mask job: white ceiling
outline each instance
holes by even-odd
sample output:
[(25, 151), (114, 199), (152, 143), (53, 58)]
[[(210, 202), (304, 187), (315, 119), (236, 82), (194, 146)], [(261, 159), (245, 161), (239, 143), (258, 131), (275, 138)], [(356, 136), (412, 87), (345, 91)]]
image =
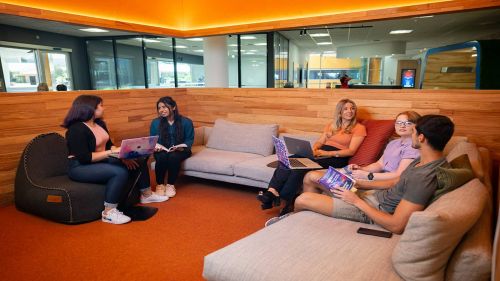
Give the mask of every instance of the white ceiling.
[[(367, 22), (356, 24), (332, 26), (335, 29), (329, 29), (331, 37), (316, 37), (315, 40), (321, 39), (327, 41), (332, 41), (334, 45), (316, 45), (312, 38), (308, 35), (304, 35), (300, 36), (300, 30), (282, 31), (279, 32), (300, 48), (312, 52), (335, 51), (337, 47), (359, 45), (365, 45), (376, 42), (399, 41), (406, 41), (407, 45), (407, 54), (414, 54), (421, 50), (474, 40), (485, 39), (500, 39), (500, 9), (493, 10), (485, 10), (461, 13), (435, 15), (434, 17), (420, 18), (412, 18)], [(408, 34), (392, 35), (388, 33), (392, 30), (400, 30), (402, 29), (409, 29), (414, 31)], [(326, 29), (310, 30), (308, 33), (318, 32), (325, 33)], [(349, 26), (354, 27), (362, 25), (374, 27), (368, 28), (348, 28)]]
[[(416, 54), (420, 49), (436, 47), (473, 40), (486, 39), (500, 39), (500, 9), (492, 9), (469, 12), (438, 15), (428, 18), (409, 18), (359, 23), (335, 26), (327, 26), (331, 29), (308, 30), (308, 33), (329, 32), (330, 37), (317, 37), (313, 39), (308, 35), (300, 35), (300, 30), (279, 31), (304, 52), (312, 52), (335, 51), (337, 47), (359, 45), (364, 45), (376, 42), (399, 41), (406, 41), (407, 55)], [(27, 18), (3, 14), (0, 14), (0, 24), (10, 25), (20, 27), (79, 37), (88, 37), (140, 35), (137, 33), (115, 30), (105, 33), (89, 33), (78, 30), (87, 27), (51, 21)], [(242, 40), (242, 50), (257, 55), (265, 55), (266, 47), (254, 44), (265, 42), (265, 36), (257, 35), (257, 39)], [(199, 50), (203, 50), (203, 41), (192, 41), (184, 39), (177, 39), (177, 45), (187, 46), (183, 49), (177, 48), (178, 52), (198, 55), (203, 54)], [(146, 43), (148, 47), (166, 49), (171, 48), (171, 44), (166, 44), (167, 40), (163, 39), (161, 43), (153, 42)], [(412, 29), (412, 33), (399, 35), (390, 35), (389, 31), (398, 29)], [(228, 43), (228, 52), (235, 52), (236, 47), (232, 46), (236, 41), (234, 36)], [(315, 41), (331, 41), (334, 45), (316, 45)], [(128, 40), (127, 44), (140, 45), (140, 41)], [(354, 28), (361, 25), (373, 27), (361, 28)]]

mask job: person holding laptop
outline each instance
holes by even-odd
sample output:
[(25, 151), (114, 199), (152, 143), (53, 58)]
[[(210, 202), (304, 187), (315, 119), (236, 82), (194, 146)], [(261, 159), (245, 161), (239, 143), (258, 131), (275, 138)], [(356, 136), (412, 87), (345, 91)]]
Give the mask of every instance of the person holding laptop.
[[(439, 167), (451, 167), (442, 153), (444, 148), (454, 133), (454, 124), (448, 117), (440, 115), (425, 115), (418, 120), (412, 131), (412, 147), (420, 150), (420, 156), (410, 163), (400, 176), (388, 180), (366, 181), (358, 181), (355, 186), (359, 189), (371, 189), (364, 192), (354, 192), (340, 188), (335, 188), (330, 192), (333, 196), (321, 193), (330, 191), (319, 185), (310, 188), (305, 186), (304, 191), (295, 201), (295, 212), (308, 210), (332, 217), (351, 220), (369, 224), (376, 224), (391, 232), (399, 234), (403, 233), (412, 213), (424, 210), (433, 198), (438, 185), (436, 174)], [(270, 219), (265, 225), (268, 226), (284, 218), (290, 214)]]
[[(420, 155), (419, 150), (412, 147), (411, 135), (416, 124), (421, 115), (414, 111), (406, 111), (398, 114), (395, 121), (395, 133), (400, 137), (389, 142), (386, 147), (380, 159), (376, 162), (363, 167), (355, 164), (351, 164), (346, 167), (347, 171), (354, 179), (369, 180), (384, 180), (398, 177), (408, 166), (412, 161)], [(326, 172), (324, 169), (320, 171), (311, 171), (306, 174), (304, 178), (304, 188), (308, 188), (317, 184), (319, 180)]]
[[(158, 143), (160, 144), (154, 153), (154, 157), (156, 161), (155, 168), (155, 173), (157, 185), (156, 190), (156, 194), (172, 197), (176, 196), (176, 190), (174, 185), (177, 179), (182, 161), (191, 156), (191, 150), (194, 140), (194, 129), (192, 121), (187, 117), (180, 115), (177, 105), (173, 98), (167, 96), (159, 99), (156, 104), (158, 118), (152, 120), (150, 128), (150, 136), (159, 135)], [(167, 181), (165, 185), (165, 178), (168, 171)]]
[[(326, 125), (321, 136), (313, 147), (313, 152), (315, 157), (322, 156), (326, 157), (316, 161), (324, 168), (330, 166), (337, 168), (343, 167), (347, 165), (349, 157), (354, 155), (366, 136), (366, 128), (361, 124), (357, 122), (356, 114), (357, 112), (356, 104), (351, 99), (342, 99), (337, 103), (334, 115), (333, 121)], [(295, 170), (289, 169), (280, 163), (274, 173), (267, 190), (258, 194), (257, 198), (261, 203), (262, 209), (269, 209), (280, 204), (280, 199), (284, 199), (287, 203), (281, 212), (281, 215), (291, 211), (293, 207), (293, 201), (299, 189), (302, 185), (303, 179), (307, 170)]]
[(114, 224), (121, 224), (129, 222), (131, 218), (125, 215), (117, 209), (119, 201), (125, 191), (130, 170), (140, 169), (141, 173), (137, 185), (141, 192), (141, 203), (164, 202), (168, 197), (155, 195), (150, 188), (148, 169), (145, 159), (126, 160), (109, 157), (113, 152), (119, 152), (119, 148), (113, 147), (106, 124), (102, 119), (104, 111), (102, 98), (94, 95), (80, 95), (73, 102), (63, 122), (62, 126), (67, 129), (66, 138), (69, 154), (69, 164), (68, 175), (70, 179), (80, 182), (106, 184), (104, 207), (102, 214), (102, 222)]

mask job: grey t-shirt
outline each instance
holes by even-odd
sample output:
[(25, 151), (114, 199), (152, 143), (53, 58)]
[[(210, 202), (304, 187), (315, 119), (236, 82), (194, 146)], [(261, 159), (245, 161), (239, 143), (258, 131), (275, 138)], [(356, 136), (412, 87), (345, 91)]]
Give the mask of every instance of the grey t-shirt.
[(386, 190), (380, 190), (375, 193), (375, 195), (379, 202), (381, 209), (393, 215), (396, 208), (402, 199), (406, 200), (413, 203), (425, 206), (429, 203), (437, 187), (436, 168), (442, 166), (449, 167), (449, 164), (444, 157), (419, 167), (415, 167), (420, 161), (420, 157), (414, 160), (402, 173), (398, 182), (394, 187)]

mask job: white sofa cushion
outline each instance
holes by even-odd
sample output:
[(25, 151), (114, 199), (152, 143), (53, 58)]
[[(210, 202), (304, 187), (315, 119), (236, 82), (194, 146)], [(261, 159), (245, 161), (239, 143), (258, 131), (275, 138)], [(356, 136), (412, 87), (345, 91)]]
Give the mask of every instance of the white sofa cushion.
[(333, 218), (307, 211), (303, 211), (292, 215), (283, 220), (263, 229), (228, 246), (206, 256), (204, 262), (203, 277), (209, 280), (272, 281), (316, 281), (345, 280), (362, 281), (366, 280), (379, 281), (402, 280), (393, 270), (391, 264), (391, 252), (401, 236), (395, 235), (389, 239), (355, 233), (359, 227), (377, 228), (377, 226)]
[(406, 280), (424, 281), (444, 280), (445, 269), (451, 254), (464, 235), (476, 222), (480, 216), (488, 199), (488, 190), (478, 179), (474, 179), (461, 187), (442, 196), (423, 211), (412, 214), (399, 243), (394, 250), (392, 259), (394, 267), (400, 276)]
[(237, 176), (255, 180), (266, 182), (270, 182), (271, 179), (274, 172), (275, 168), (270, 168), (266, 165), (277, 160), (276, 153), (272, 155), (253, 159), (238, 163), (234, 167), (234, 175)]
[(274, 147), (273, 145), (272, 136), (277, 136), (278, 128), (278, 124), (251, 124), (235, 123), (221, 119), (217, 119), (208, 139), (206, 146), (210, 148), (229, 151), (253, 153), (265, 156), (272, 155)]
[(186, 170), (227, 175), (234, 175), (234, 166), (238, 163), (251, 159), (263, 157), (257, 154), (219, 150), (209, 148), (205, 148), (195, 153), (183, 162), (183, 169)]

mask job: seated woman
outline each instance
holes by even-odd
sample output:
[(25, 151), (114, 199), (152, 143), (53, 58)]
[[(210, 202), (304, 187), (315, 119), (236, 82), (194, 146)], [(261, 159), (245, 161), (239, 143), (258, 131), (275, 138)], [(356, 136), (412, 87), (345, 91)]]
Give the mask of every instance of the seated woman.
[[(327, 156), (316, 161), (325, 169), (329, 166), (336, 167), (343, 167), (347, 165), (349, 157), (354, 155), (366, 136), (366, 131), (365, 127), (357, 122), (356, 115), (356, 105), (352, 100), (346, 99), (342, 99), (337, 103), (333, 121), (325, 126), (323, 133), (313, 147), (314, 156)], [(293, 206), (293, 202), (299, 189), (302, 185), (303, 179), (307, 170), (290, 170), (280, 163), (274, 173), (266, 192), (260, 192), (257, 198), (262, 204), (262, 209), (267, 209), (280, 205), (280, 198), (283, 198), (287, 203), (281, 213), (282, 215), (292, 211)]]
[(148, 169), (145, 159), (127, 160), (120, 160), (109, 156), (114, 152), (119, 152), (119, 148), (113, 147), (106, 125), (102, 119), (104, 111), (102, 99), (94, 95), (80, 95), (74, 101), (65, 118), (62, 126), (67, 129), (66, 134), (66, 139), (69, 152), (69, 168), (68, 175), (70, 179), (80, 182), (106, 184), (104, 207), (102, 214), (102, 222), (114, 224), (123, 224), (132, 220), (117, 209), (119, 201), (126, 190), (126, 186), (129, 176), (129, 170), (140, 169), (141, 173), (137, 185), (141, 192), (141, 203), (161, 202), (167, 200), (168, 197), (156, 195), (150, 189)]
[[(155, 119), (151, 122), (150, 131), (150, 136), (159, 135), (158, 143), (164, 147), (162, 148), (157, 148), (154, 157), (156, 161), (155, 168), (155, 173), (157, 185), (156, 190), (156, 194), (172, 197), (176, 196), (176, 190), (174, 185), (177, 179), (180, 170), (181, 162), (191, 156), (191, 150), (194, 140), (194, 129), (192, 121), (188, 118), (180, 115), (176, 102), (170, 97), (166, 96), (159, 99), (157, 103), (157, 109), (159, 117)], [(168, 171), (167, 183), (165, 186), (165, 177)], [(173, 147), (184, 144), (184, 147)], [(167, 152), (164, 148), (171, 148)]]
[[(420, 116), (417, 112), (411, 111), (406, 111), (398, 114), (395, 121), (395, 132), (400, 138), (395, 139), (388, 143), (380, 159), (376, 162), (366, 166), (362, 167), (355, 164), (351, 164), (347, 168), (355, 179), (370, 180), (383, 180), (397, 178), (408, 166), (414, 159), (420, 156), (419, 150), (412, 147), (412, 142), (411, 137), (414, 127)], [(318, 180), (327, 172), (323, 170), (321, 171), (312, 171), (306, 174), (304, 178), (304, 186), (309, 187), (318, 184)]]

